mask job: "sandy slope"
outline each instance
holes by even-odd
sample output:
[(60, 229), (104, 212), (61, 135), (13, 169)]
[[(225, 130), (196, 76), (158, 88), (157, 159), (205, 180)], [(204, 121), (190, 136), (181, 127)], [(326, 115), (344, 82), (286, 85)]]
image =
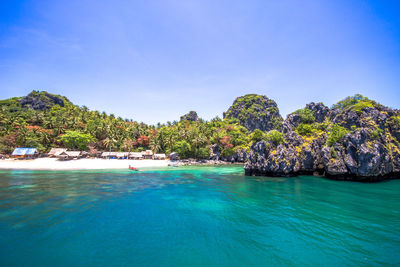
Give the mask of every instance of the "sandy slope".
[(69, 170), (92, 169), (127, 169), (129, 165), (137, 168), (150, 167), (164, 167), (168, 165), (169, 161), (167, 160), (134, 160), (102, 159), (83, 159), (64, 161), (60, 161), (54, 158), (38, 158), (40, 159), (28, 160), (0, 160), (0, 169), (18, 169), (41, 170)]

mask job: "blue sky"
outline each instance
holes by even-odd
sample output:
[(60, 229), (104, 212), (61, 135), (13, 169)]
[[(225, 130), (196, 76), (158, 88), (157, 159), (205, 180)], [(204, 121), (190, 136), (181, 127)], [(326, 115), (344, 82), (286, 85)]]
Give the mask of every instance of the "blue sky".
[(189, 0), (125, 1), (76, 0), (60, 1), (36, 0), (32, 1), (0, 0), (0, 99), (25, 95), (32, 90), (43, 90), (67, 96), (73, 103), (120, 116), (150, 123), (172, 121), (190, 110), (196, 110), (201, 118), (210, 119), (223, 113), (238, 96), (250, 93), (264, 94), (276, 101), (283, 116), (313, 101), (321, 101), (330, 106), (348, 95), (360, 93), (391, 107), (400, 108), (400, 5), (396, 1), (306, 0), (301, 1), (211, 0), (193, 1)]

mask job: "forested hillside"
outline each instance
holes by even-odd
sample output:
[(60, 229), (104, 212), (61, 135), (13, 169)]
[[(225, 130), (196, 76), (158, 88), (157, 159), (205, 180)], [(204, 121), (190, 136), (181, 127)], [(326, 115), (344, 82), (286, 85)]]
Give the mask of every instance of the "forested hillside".
[(24, 97), (17, 97), (0, 101), (0, 152), (9, 154), (16, 147), (37, 147), (40, 152), (46, 152), (53, 147), (65, 146), (71, 149), (80, 149), (92, 151), (100, 150), (127, 151), (141, 151), (145, 149), (150, 149), (154, 152), (162, 152), (169, 153), (176, 150), (183, 158), (193, 157), (198, 158), (208, 158), (210, 154), (210, 145), (218, 144), (218, 155), (225, 157), (232, 156), (237, 149), (247, 150), (251, 142), (250, 132), (233, 119), (220, 120), (218, 117), (210, 121), (199, 119), (196, 113), (192, 111), (181, 117), (180, 121), (169, 122), (165, 124), (151, 125), (121, 118), (113, 115), (90, 110), (84, 106), (80, 107), (72, 103), (65, 97), (44, 92), (34, 91)]

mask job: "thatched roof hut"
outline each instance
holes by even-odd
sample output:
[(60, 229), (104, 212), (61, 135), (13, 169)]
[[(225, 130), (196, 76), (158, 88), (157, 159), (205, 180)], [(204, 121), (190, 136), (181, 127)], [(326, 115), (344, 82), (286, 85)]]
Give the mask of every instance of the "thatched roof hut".
[(57, 156), (57, 157), (61, 159), (69, 159), (80, 158), (82, 154), (82, 152), (80, 151), (65, 151), (61, 153)]
[(145, 150), (147, 151), (142, 151), (141, 153), (143, 158), (146, 159), (152, 159), (153, 155), (153, 152), (150, 150)]
[(128, 154), (130, 153), (126, 152), (118, 152), (117, 154), (116, 152), (116, 157), (119, 159), (124, 159), (128, 158)]
[(143, 157), (142, 153), (138, 152), (131, 152), (131, 154), (130, 152), (128, 156), (129, 158), (130, 159), (143, 159)]
[(154, 154), (154, 159), (158, 160), (162, 160), (166, 159), (166, 155), (164, 154)]
[(117, 156), (117, 152), (103, 152), (101, 155), (101, 157), (106, 158), (115, 157)]
[(51, 148), (51, 149), (48, 154), (51, 157), (60, 155), (62, 153), (67, 151), (67, 149), (65, 148)]

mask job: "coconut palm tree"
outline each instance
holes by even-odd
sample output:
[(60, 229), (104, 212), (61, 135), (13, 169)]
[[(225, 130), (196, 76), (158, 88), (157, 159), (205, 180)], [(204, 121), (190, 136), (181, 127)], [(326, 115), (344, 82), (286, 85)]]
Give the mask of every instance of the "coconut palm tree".
[[(128, 149), (129, 154), (130, 153), (132, 148), (135, 146), (136, 142), (135, 140), (129, 139), (125, 139), (123, 143), (123, 145), (124, 149)], [(126, 158), (129, 159), (129, 156)]]
[(155, 138), (151, 139), (151, 140), (149, 144), (149, 146), (153, 154), (153, 158), (155, 154), (159, 151), (161, 147), (157, 139)]
[(116, 142), (116, 140), (115, 139), (111, 137), (108, 137), (102, 141), (104, 145), (104, 146), (109, 148), (109, 151), (110, 153), (112, 148)]

